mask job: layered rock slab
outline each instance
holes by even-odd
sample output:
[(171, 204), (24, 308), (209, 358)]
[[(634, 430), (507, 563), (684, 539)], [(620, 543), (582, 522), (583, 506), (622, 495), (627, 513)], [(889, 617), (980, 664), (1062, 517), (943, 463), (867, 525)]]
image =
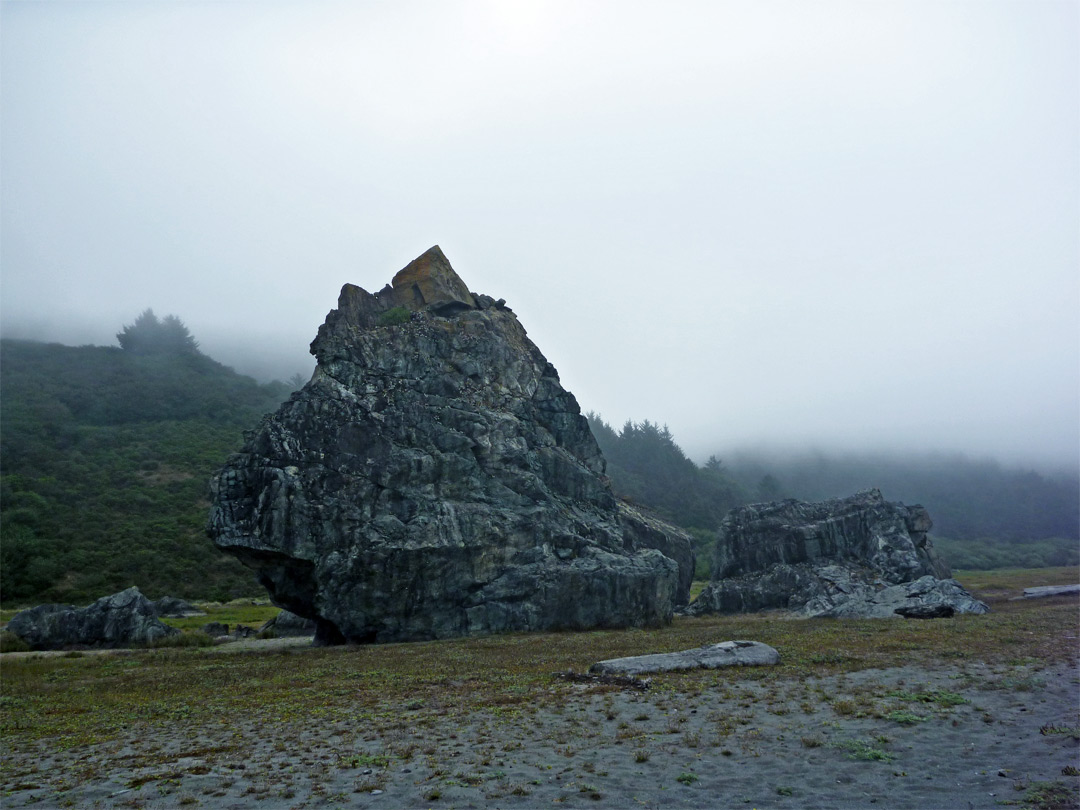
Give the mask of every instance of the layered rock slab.
[(751, 666), (774, 665), (780, 663), (780, 655), (775, 648), (760, 642), (737, 639), (678, 652), (645, 655), (603, 660), (592, 665), (588, 672), (598, 674), (635, 676), (648, 673), (702, 669), (711, 669), (735, 666)]
[[(638, 516), (622, 514), (604, 475), (605, 462), (575, 399), (505, 303), (469, 291), (436, 246), (395, 276), (393, 283), (374, 295), (348, 284), (310, 347), (319, 362), (312, 380), (246, 438), (246, 444), (213, 479), (209, 532), (215, 543), (255, 570), (276, 604), (317, 623), (316, 640), (368, 642), (415, 640), (521, 630), (657, 625), (669, 621), (681, 593), (680, 563), (640, 539)], [(681, 551), (684, 540), (672, 529), (670, 544)]]
[(985, 613), (989, 608), (969, 595), (950, 575), (949, 569), (935, 553), (927, 534), (933, 523), (924, 508), (886, 501), (875, 488), (845, 498), (812, 503), (790, 500), (739, 507), (723, 520), (715, 546), (711, 581), (686, 612), (693, 615), (787, 609), (805, 616), (930, 618), (962, 613)]
[(73, 647), (121, 647), (146, 644), (180, 632), (160, 621), (154, 605), (134, 586), (121, 592), (102, 598), (85, 608), (59, 604), (44, 604), (17, 613), (8, 624), (7, 629), (28, 644), (32, 650), (57, 650)]

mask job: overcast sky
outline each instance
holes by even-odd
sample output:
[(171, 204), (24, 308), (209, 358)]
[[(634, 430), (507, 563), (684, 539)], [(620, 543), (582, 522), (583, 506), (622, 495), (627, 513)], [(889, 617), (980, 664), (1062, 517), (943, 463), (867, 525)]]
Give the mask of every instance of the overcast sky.
[(145, 308), (182, 317), (208, 354), (256, 377), (311, 372), (308, 344), (346, 281), (375, 292), (413, 258), (437, 242), (470, 288), (506, 300), (582, 405), (618, 426), (627, 419), (665, 422), (694, 459), (749, 444), (796, 447), (957, 451), (1009, 461), (1076, 464), (1080, 445), (1080, 89), (1080, 4), (1072, 1), (701, 2), (268, 2), (20, 2), (2, 2), (0, 322), (4, 336), (106, 345)]

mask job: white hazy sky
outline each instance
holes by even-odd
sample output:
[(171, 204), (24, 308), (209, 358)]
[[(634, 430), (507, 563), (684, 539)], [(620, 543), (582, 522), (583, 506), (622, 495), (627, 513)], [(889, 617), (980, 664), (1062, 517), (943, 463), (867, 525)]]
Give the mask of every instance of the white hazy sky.
[(692, 458), (744, 444), (958, 452), (1028, 463), (1077, 463), (1080, 441), (1080, 89), (1080, 3), (1043, 0), (596, 2), (299, 2), (25, 2), (0, 3), (0, 180), (2, 184), (0, 323), (4, 336), (106, 345), (146, 307), (181, 316), (210, 355), (257, 377), (311, 371), (307, 346), (346, 281), (376, 291), (412, 258), (438, 242), (471, 289), (506, 299), (582, 405), (618, 425), (628, 418), (666, 423)]

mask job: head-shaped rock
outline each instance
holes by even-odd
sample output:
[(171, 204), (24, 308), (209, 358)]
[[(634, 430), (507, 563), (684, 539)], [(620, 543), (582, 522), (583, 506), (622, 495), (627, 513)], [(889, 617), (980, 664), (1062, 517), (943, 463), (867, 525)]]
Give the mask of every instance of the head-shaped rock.
[(477, 303), (465, 284), (453, 269), (437, 244), (414, 260), (396, 274), (392, 280), (390, 297), (394, 306), (403, 306), (414, 311), (428, 309), (442, 315), (447, 315), (460, 310), (477, 308)]

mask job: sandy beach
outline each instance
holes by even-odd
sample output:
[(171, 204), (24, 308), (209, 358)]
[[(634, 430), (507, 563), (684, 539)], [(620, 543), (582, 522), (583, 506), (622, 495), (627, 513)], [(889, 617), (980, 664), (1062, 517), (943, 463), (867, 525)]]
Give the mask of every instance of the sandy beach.
[(422, 808), (642, 807), (857, 808), (995, 808), (1018, 801), (1041, 783), (1077, 786), (1080, 675), (1075, 665), (1040, 666), (1030, 661), (1010, 665), (964, 664), (947, 668), (898, 667), (797, 680), (757, 680), (726, 676), (709, 685), (680, 689), (679, 677), (669, 676), (645, 692), (599, 684), (561, 684), (562, 698), (461, 713), (430, 698), (386, 707), (388, 715), (377, 720), (306, 717), (270, 725), (251, 718), (222, 715), (216, 723), (188, 725), (179, 717), (165, 729), (135, 726), (108, 743), (66, 748), (52, 741), (5, 753), (4, 807), (291, 808), (328, 807)]

